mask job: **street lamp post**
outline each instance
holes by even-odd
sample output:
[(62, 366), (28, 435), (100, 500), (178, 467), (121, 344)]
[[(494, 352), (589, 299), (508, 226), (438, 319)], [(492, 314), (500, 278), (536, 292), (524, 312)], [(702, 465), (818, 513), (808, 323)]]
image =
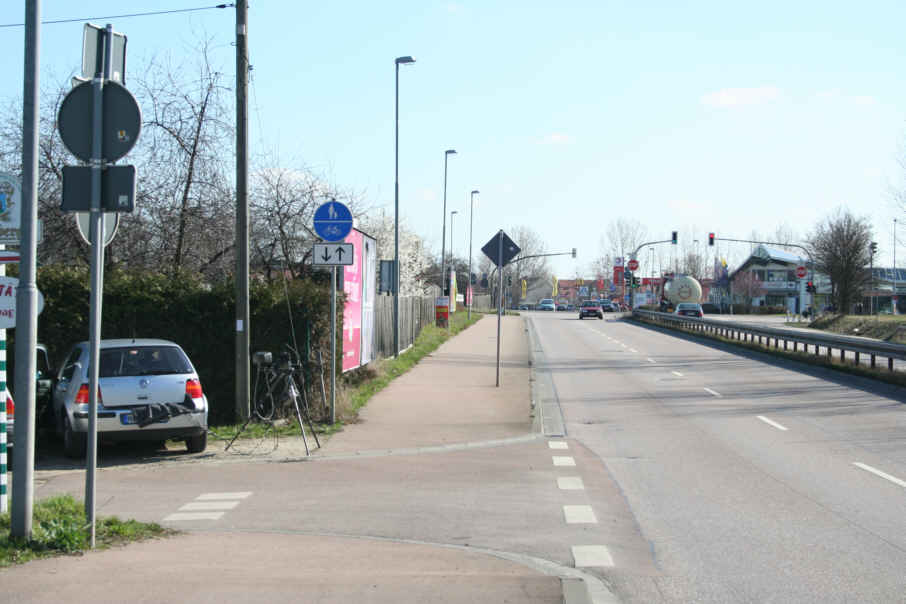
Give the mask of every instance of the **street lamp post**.
[(898, 278), (896, 260), (896, 246), (897, 242), (896, 237), (896, 233), (897, 219), (894, 217), (893, 224), (893, 268), (894, 275), (892, 297), (892, 314), (898, 314)]
[[(451, 250), (450, 265), (453, 272), (454, 277), (450, 277), (455, 279), (455, 265), (454, 263), (455, 259), (453, 237), (453, 219), (454, 215), (458, 214), (458, 210), (454, 210), (450, 212), (451, 222), (451, 227), (450, 231), (451, 235)], [(452, 295), (453, 285), (452, 280), (450, 284), (449, 291), (450, 295)], [(450, 303), (455, 305), (455, 299)]]
[[(442, 241), (441, 264), (441, 291), (440, 295), (443, 296), (445, 292), (446, 277), (445, 270), (445, 241), (446, 227), (445, 223), (446, 215), (447, 178), (447, 161), (449, 156), (458, 153), (452, 149), (445, 150), (444, 159), (444, 186), (443, 190)], [(451, 248), (452, 246), (452, 237), (451, 239)]]
[(410, 56), (403, 56), (395, 59), (395, 210), (394, 233), (394, 271), (393, 280), (394, 300), (393, 304), (394, 336), (394, 358), (399, 356), (399, 313), (400, 277), (399, 254), (399, 186), (398, 182), (399, 134), (399, 65), (404, 64), (410, 64), (416, 61)]
[(467, 318), (471, 320), (471, 310), (474, 294), (472, 282), (472, 232), (474, 208), (474, 196), (480, 192), (477, 190), (472, 190), (470, 194), (470, 224), (469, 247), (469, 276), (468, 274), (469, 284), (467, 289), (467, 293), (469, 297), (468, 304)]

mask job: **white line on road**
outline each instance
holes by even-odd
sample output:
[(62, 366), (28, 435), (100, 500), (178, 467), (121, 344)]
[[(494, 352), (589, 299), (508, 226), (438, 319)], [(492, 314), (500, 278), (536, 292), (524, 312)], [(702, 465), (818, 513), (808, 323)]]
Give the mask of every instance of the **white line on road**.
[(241, 502), (237, 501), (197, 501), (188, 503), (179, 508), (179, 511), (228, 510), (234, 509)]
[(654, 359), (650, 358), (646, 359), (651, 363), (656, 363), (656, 361)]
[(789, 429), (784, 426), (764, 416), (759, 415), (757, 418), (767, 424), (779, 430), (783, 431), (787, 431)]
[(866, 464), (859, 462), (853, 462), (854, 465), (860, 468), (876, 475), (902, 487), (906, 488), (906, 481), (902, 480)]
[(567, 524), (596, 524), (598, 521), (591, 506), (587, 505), (564, 505), (563, 507), (564, 517)]
[(575, 466), (576, 464), (574, 458), (570, 456), (552, 456), (553, 464), (555, 466)]
[(608, 549), (602, 545), (583, 545), (581, 546), (573, 546), (571, 548), (574, 560), (574, 566), (577, 568), (592, 567), (613, 567), (614, 563)]
[(685, 375), (680, 372), (676, 371), (672, 371), (671, 373), (676, 376), (680, 377), (684, 377), (682, 376)]
[(638, 351), (636, 349), (630, 348), (629, 351), (633, 353), (637, 353)]
[(171, 514), (163, 519), (164, 522), (188, 520), (219, 520), (224, 514), (224, 512), (188, 512), (186, 513), (177, 513)]
[(584, 484), (581, 477), (558, 477), (557, 480), (558, 488), (561, 490), (584, 490)]
[(550, 449), (568, 449), (568, 443), (564, 441), (548, 441), (548, 445)]
[(720, 397), (722, 395), (721, 394), (712, 389), (705, 387), (704, 390), (712, 395), (716, 397)]
[(221, 500), (240, 499), (244, 499), (250, 496), (253, 492), (220, 492), (218, 493), (205, 493), (199, 496), (195, 499), (200, 501), (207, 500)]

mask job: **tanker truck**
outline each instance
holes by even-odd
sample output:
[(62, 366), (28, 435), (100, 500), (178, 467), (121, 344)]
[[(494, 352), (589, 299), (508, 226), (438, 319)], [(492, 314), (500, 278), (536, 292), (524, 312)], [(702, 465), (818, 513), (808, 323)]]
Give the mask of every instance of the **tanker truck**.
[(702, 289), (701, 284), (693, 277), (686, 275), (681, 275), (675, 277), (669, 278), (665, 281), (660, 304), (662, 312), (672, 312), (676, 305), (682, 302), (701, 303)]

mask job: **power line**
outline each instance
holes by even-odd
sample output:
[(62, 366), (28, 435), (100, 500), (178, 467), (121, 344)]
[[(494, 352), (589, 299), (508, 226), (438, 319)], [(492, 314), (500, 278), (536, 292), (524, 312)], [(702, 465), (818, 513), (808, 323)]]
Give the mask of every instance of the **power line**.
[[(103, 16), (65, 19), (42, 21), (41, 24), (56, 24), (78, 22), (94, 20), (104, 20), (122, 18), (150, 16), (179, 13), (191, 12), (214, 9), (221, 9), (235, 7), (235, 3), (226, 3), (222, 4), (195, 8), (181, 9), (176, 9), (161, 11), (126, 14)], [(23, 27), (25, 23), (13, 23), (9, 24), (0, 24), (0, 28), (19, 27)]]

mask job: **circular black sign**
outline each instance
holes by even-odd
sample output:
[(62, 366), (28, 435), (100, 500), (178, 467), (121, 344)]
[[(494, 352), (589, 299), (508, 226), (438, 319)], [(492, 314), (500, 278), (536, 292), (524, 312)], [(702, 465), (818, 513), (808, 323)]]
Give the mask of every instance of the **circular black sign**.
[[(116, 81), (106, 80), (103, 89), (102, 122), (102, 159), (112, 163), (125, 156), (135, 145), (141, 130), (141, 113), (138, 103), (130, 91)], [(86, 162), (91, 161), (93, 101), (93, 83), (88, 81), (80, 84), (71, 90), (63, 100), (58, 115), (58, 128), (64, 145), (76, 157)]]

